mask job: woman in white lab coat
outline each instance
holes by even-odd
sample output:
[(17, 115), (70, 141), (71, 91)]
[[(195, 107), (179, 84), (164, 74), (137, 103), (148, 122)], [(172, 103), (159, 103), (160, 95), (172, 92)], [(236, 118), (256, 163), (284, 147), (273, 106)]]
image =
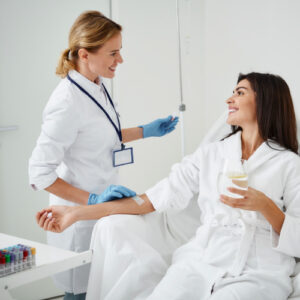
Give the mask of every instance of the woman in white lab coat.
[[(74, 206), (79, 205), (91, 205), (123, 197), (135, 196), (134, 192), (124, 187), (118, 185), (118, 166), (133, 162), (132, 148), (125, 148), (124, 143), (152, 136), (162, 136), (174, 130), (178, 119), (170, 116), (135, 128), (121, 129), (118, 115), (115, 105), (105, 87), (103, 83), (103, 78), (113, 78), (118, 64), (123, 62), (120, 52), (122, 47), (121, 26), (96, 11), (87, 11), (79, 16), (71, 28), (69, 36), (69, 48), (62, 53), (56, 72), (62, 79), (52, 94), (43, 114), (43, 121), (42, 130), (29, 162), (29, 176), (31, 186), (36, 190), (47, 190), (50, 194), (50, 204)], [(66, 249), (79, 252), (89, 249), (90, 241), (94, 221), (82, 221), (75, 224), (62, 233), (49, 233), (48, 238), (49, 244)], [(55, 276), (56, 282), (66, 293), (65, 299), (84, 299), (88, 280), (89, 266), (83, 266)]]
[[(152, 255), (149, 244), (141, 241), (141, 234), (133, 226), (125, 228), (108, 220), (114, 216), (99, 220), (93, 235), (94, 257), (91, 269), (87, 299), (146, 299), (151, 300), (174, 299), (249, 300), (286, 300), (292, 291), (291, 275), (295, 265), (295, 257), (300, 257), (300, 162), (296, 130), (296, 119), (292, 100), (288, 86), (282, 78), (270, 74), (251, 73), (244, 75), (240, 75), (232, 96), (225, 102), (229, 105), (227, 123), (232, 124), (233, 133), (221, 141), (202, 146), (193, 154), (184, 158), (181, 163), (174, 165), (169, 176), (158, 183), (140, 197), (145, 201), (141, 206), (130, 198), (96, 205), (94, 210), (87, 206), (73, 208), (56, 206), (37, 213), (37, 221), (44, 229), (59, 232), (78, 220), (99, 218), (112, 214), (145, 214), (155, 210), (167, 215), (168, 228), (172, 229), (172, 223), (167, 213), (184, 209), (195, 195), (199, 192), (198, 203), (201, 213), (201, 224), (193, 238), (174, 252), (170, 266), (167, 265), (160, 254)], [(218, 192), (218, 178), (227, 159), (244, 160), (248, 178), (248, 189), (241, 190), (239, 186), (227, 188), (233, 195), (229, 196)], [(102, 266), (115, 260), (135, 267), (136, 277), (133, 272), (128, 276), (129, 265), (118, 278), (114, 274), (118, 272), (113, 264), (103, 273)], [(52, 212), (52, 218), (46, 218), (48, 212)], [(159, 230), (153, 226), (155, 235)], [(106, 285), (101, 284), (106, 279)]]

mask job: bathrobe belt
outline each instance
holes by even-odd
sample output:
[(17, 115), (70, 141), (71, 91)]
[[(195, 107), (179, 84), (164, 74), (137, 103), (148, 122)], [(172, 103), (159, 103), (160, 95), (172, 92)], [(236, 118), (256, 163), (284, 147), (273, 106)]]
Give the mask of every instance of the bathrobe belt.
[[(241, 235), (241, 240), (238, 251), (236, 253), (234, 261), (228, 272), (231, 276), (239, 276), (242, 272), (246, 263), (248, 256), (254, 237), (255, 233), (257, 229), (263, 229), (269, 231), (271, 230), (271, 225), (266, 221), (260, 220), (256, 218), (257, 216), (255, 212), (248, 212), (249, 217), (246, 216), (238, 218), (229, 222), (224, 221), (223, 216), (215, 216), (204, 221), (204, 225), (208, 226), (208, 231), (216, 227), (222, 226), (220, 227), (232, 228), (233, 232), (237, 229), (241, 229), (239, 231)], [(207, 239), (209, 239), (209, 231), (207, 233)]]

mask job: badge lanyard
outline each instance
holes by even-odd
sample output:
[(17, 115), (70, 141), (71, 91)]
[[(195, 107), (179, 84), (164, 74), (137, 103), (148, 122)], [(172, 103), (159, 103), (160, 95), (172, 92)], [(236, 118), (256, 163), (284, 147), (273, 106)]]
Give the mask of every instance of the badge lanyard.
[(108, 119), (114, 128), (119, 138), (121, 145), (121, 150), (119, 150), (113, 151), (113, 163), (114, 167), (132, 163), (134, 162), (133, 157), (133, 149), (132, 147), (128, 148), (125, 148), (125, 146), (122, 142), (122, 135), (120, 122), (118, 114), (115, 109), (113, 102), (110, 96), (103, 83), (102, 84), (105, 94), (108, 98), (112, 106), (117, 118), (118, 124), (118, 128), (116, 125), (113, 121), (109, 115), (99, 102), (90, 94), (82, 87), (68, 75), (67, 74), (67, 79), (73, 84), (76, 86), (85, 94), (101, 109)]

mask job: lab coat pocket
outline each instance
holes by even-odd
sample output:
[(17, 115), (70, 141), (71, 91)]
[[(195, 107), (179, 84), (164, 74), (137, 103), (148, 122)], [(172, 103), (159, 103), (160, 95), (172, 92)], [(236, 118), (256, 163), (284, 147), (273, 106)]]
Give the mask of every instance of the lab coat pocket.
[(89, 221), (81, 221), (74, 224), (74, 251), (78, 252), (82, 252), (88, 250), (90, 247), (91, 236), (92, 234), (93, 228), (96, 222), (96, 220), (91, 220)]

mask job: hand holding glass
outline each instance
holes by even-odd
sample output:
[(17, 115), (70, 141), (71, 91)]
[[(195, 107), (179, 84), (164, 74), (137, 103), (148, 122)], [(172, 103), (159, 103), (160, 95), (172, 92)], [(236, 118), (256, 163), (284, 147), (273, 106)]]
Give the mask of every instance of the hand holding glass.
[(218, 190), (219, 194), (222, 194), (230, 197), (237, 198), (243, 198), (243, 196), (229, 192), (228, 189), (230, 187), (238, 188), (243, 190), (247, 190), (248, 188), (248, 175), (245, 169), (244, 165), (244, 161), (241, 159), (226, 159), (224, 164), (223, 171), (219, 174), (218, 179)]

